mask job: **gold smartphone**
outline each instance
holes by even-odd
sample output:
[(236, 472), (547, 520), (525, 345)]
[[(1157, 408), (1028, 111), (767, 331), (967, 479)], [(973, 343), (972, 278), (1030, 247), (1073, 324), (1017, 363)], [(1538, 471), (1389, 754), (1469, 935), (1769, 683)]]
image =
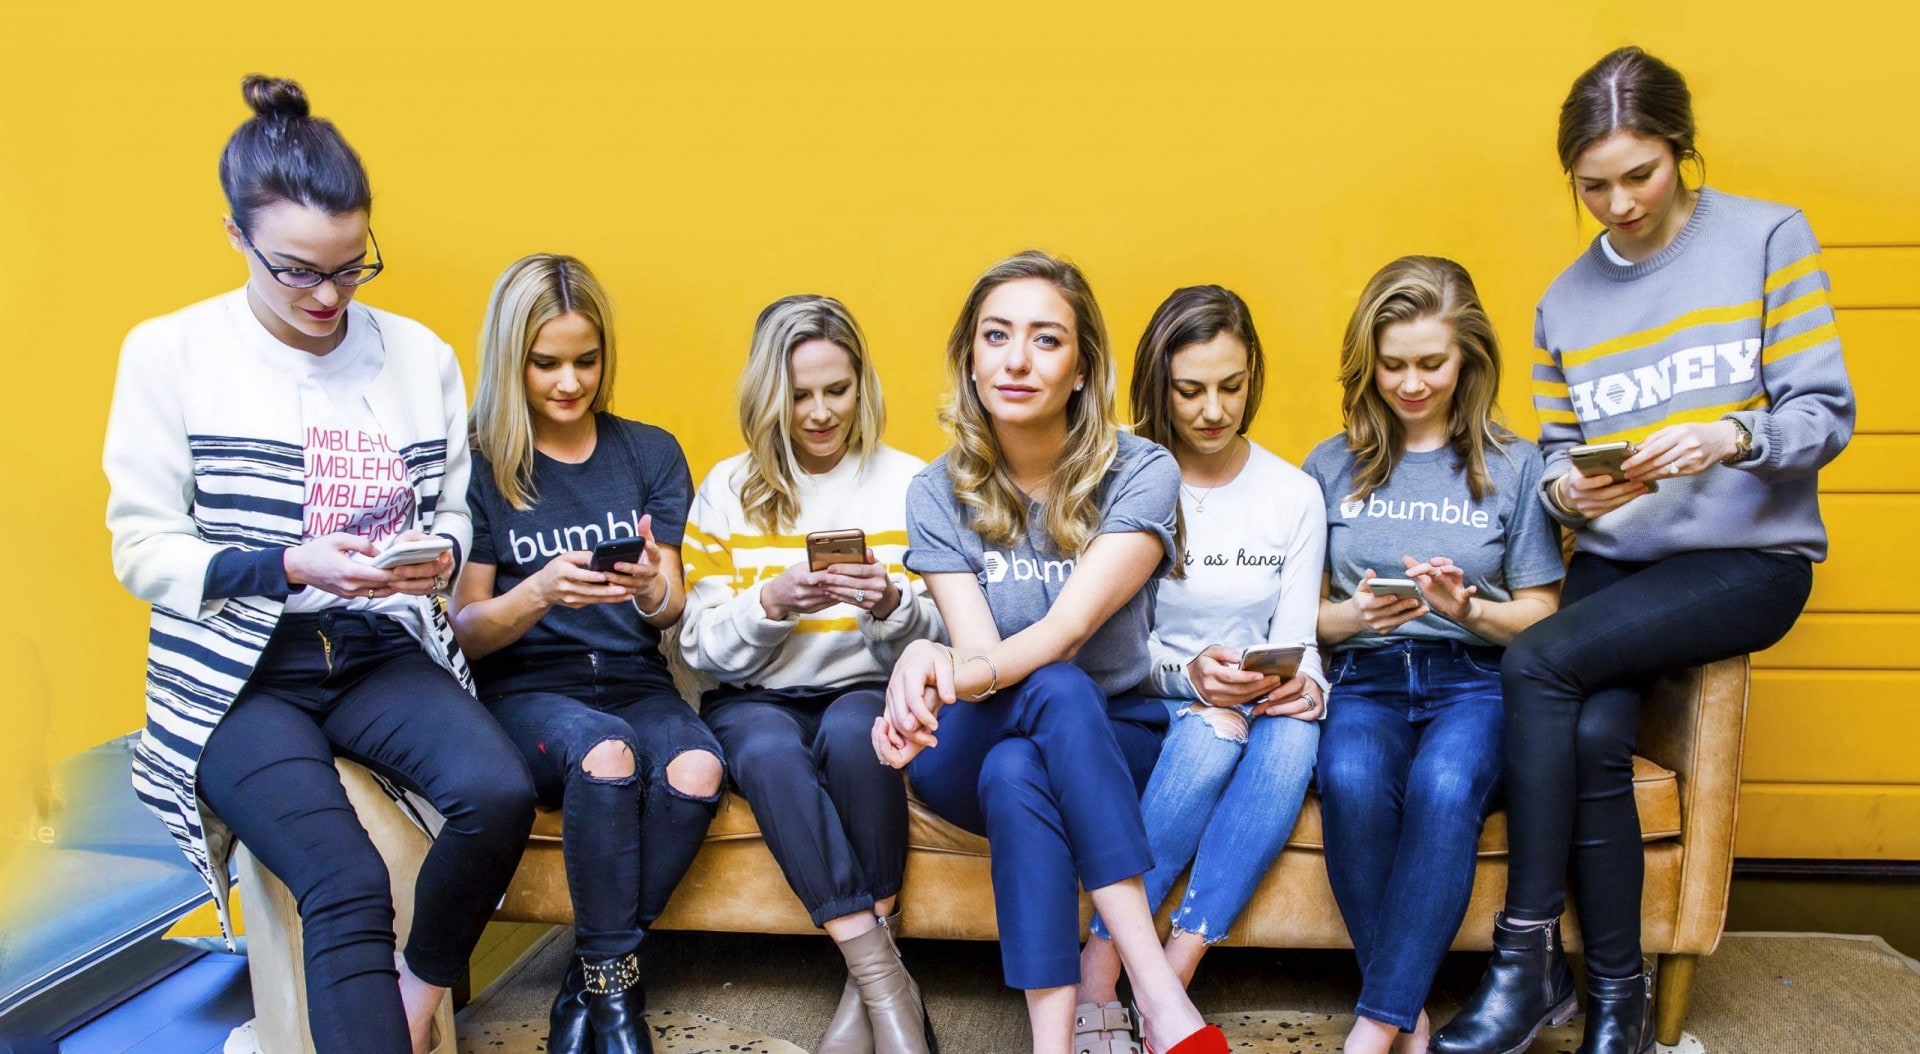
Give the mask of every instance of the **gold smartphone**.
[(810, 533), (806, 538), (806, 546), (809, 566), (812, 571), (820, 571), (835, 564), (846, 563), (864, 563), (866, 559), (866, 544), (864, 531), (859, 529), (845, 529)]
[(1287, 681), (1295, 675), (1304, 656), (1305, 646), (1261, 645), (1245, 649), (1239, 668), (1245, 671), (1275, 676)]
[[(1620, 465), (1637, 451), (1636, 445), (1623, 441), (1605, 443), (1575, 446), (1569, 452), (1570, 460), (1583, 476), (1590, 477), (1604, 476), (1616, 483), (1629, 481)], [(1657, 483), (1648, 479), (1642, 483), (1651, 491), (1657, 490)]]

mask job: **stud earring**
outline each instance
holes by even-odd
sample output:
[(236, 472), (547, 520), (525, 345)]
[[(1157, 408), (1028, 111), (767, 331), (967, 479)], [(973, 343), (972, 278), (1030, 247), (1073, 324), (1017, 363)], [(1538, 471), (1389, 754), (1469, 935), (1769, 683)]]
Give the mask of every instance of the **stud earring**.
[(1076, 382), (1074, 389), (1075, 392), (1081, 391), (1084, 387), (1084, 381)]

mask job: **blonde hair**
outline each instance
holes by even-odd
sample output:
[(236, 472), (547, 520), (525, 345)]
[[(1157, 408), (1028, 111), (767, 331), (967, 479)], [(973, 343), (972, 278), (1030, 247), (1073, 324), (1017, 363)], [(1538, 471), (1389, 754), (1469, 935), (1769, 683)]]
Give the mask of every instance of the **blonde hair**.
[(1406, 256), (1387, 264), (1367, 283), (1346, 329), (1340, 366), (1347, 447), (1355, 458), (1353, 499), (1362, 499), (1388, 481), (1404, 449), (1405, 428), (1379, 391), (1376, 379), (1380, 332), (1394, 324), (1432, 318), (1448, 326), (1462, 358), (1447, 420), (1448, 446), (1456, 454), (1456, 466), (1464, 468), (1473, 498), (1483, 499), (1494, 491), (1486, 466), (1486, 448), (1503, 446), (1514, 435), (1493, 418), (1501, 372), (1497, 338), (1468, 272), (1455, 261), (1429, 256)]
[(1050, 283), (1073, 310), (1078, 367), (1085, 384), (1067, 400), (1068, 435), (1048, 478), (1044, 531), (1056, 551), (1063, 556), (1079, 556), (1098, 531), (1100, 516), (1096, 493), (1118, 450), (1115, 410), (1116, 373), (1101, 312), (1084, 275), (1073, 263), (1030, 249), (993, 266), (976, 280), (950, 334), (945, 362), (951, 393), (940, 410), (940, 420), (954, 441), (948, 452), (948, 471), (956, 499), (973, 511), (969, 526), (991, 544), (1012, 548), (1028, 533), (1027, 504), (1005, 465), (996, 433), (971, 378), (974, 336), (983, 300), (998, 286), (1025, 279), (1041, 279)]
[(470, 428), (473, 447), (489, 461), (498, 490), (516, 510), (528, 510), (538, 499), (533, 482), (534, 432), (525, 389), (525, 363), (541, 327), (556, 318), (576, 312), (599, 332), (602, 368), (590, 409), (596, 414), (609, 408), (616, 366), (612, 307), (604, 289), (582, 262), (568, 255), (535, 254), (516, 260), (502, 274), (491, 291), (479, 343), (479, 378)]
[(797, 480), (802, 472), (795, 457), (792, 430), (794, 395), (791, 364), (792, 351), (811, 340), (826, 340), (847, 352), (856, 376), (856, 407), (847, 435), (847, 456), (857, 457), (863, 469), (879, 446), (885, 425), (884, 396), (863, 335), (847, 308), (836, 299), (817, 295), (793, 295), (776, 300), (761, 312), (755, 324), (748, 361), (737, 385), (739, 420), (748, 455), (738, 490), (745, 515), (762, 533), (783, 534), (800, 515)]

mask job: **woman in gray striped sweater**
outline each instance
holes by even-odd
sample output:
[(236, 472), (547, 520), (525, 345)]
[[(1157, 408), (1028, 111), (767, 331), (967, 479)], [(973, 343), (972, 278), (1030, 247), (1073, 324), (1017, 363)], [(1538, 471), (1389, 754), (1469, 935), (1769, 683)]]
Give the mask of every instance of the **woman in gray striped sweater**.
[[(1522, 1051), (1541, 1026), (1571, 1017), (1577, 1003), (1557, 928), (1571, 878), (1585, 947), (1589, 999), (1582, 1054), (1638, 1054), (1652, 1049), (1651, 977), (1640, 956), (1643, 850), (1632, 790), (1632, 755), (1645, 688), (1659, 673), (1767, 648), (1789, 631), (1811, 592), (1811, 565), (1827, 555), (1816, 476), (1851, 437), (1855, 409), (1816, 242), (1804, 216), (1794, 208), (1686, 185), (1681, 166), (1698, 158), (1689, 90), (1677, 70), (1631, 46), (1607, 55), (1577, 79), (1560, 112), (1559, 155), (1574, 192), (1605, 231), (1550, 285), (1536, 312), (1534, 386), (1545, 464), (1540, 498), (1577, 539), (1560, 610), (1517, 638), (1503, 659), (1510, 873), (1505, 912), (1496, 922), (1494, 962), (1464, 1011), (1434, 1038), (1445, 1054)], [(1616, 475), (1580, 467), (1578, 445), (1624, 444), (1630, 452)]]
[[(134, 788), (174, 834), (226, 916), (230, 851), (237, 839), (292, 891), (301, 915), (309, 1025), (320, 1054), (419, 1054), (429, 1047), (433, 1011), (456, 980), (512, 874), (531, 823), (533, 792), (524, 764), (471, 693), (464, 663), (436, 600), (469, 541), (465, 394), (451, 349), (418, 323), (353, 302), (355, 292), (383, 269), (369, 225), (371, 193), (358, 157), (329, 122), (309, 117), (306, 97), (294, 83), (253, 76), (243, 86), (255, 114), (229, 140), (219, 168), (231, 210), (225, 232), (249, 270), (245, 287), (135, 327), (123, 348), (104, 449), (115, 572), (131, 592), (152, 605), (145, 730), (134, 756)], [(408, 947), (396, 958), (388, 874), (336, 775), (335, 755), (361, 761), (389, 784), (419, 791), (444, 819), (418, 875)]]

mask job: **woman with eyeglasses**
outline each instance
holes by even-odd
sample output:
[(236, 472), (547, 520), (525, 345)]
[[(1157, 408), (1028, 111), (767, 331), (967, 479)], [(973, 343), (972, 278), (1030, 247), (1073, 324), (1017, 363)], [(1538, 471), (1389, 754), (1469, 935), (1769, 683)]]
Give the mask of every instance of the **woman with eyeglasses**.
[[(296, 83), (249, 75), (242, 90), (255, 115), (231, 135), (220, 162), (229, 238), (249, 269), (244, 287), (137, 326), (124, 343), (104, 448), (115, 573), (131, 592), (152, 605), (146, 724), (133, 761), (135, 791), (169, 828), (211, 890), (226, 930), (230, 855), (236, 839), (292, 891), (301, 917), (309, 1027), (319, 1054), (418, 1054), (430, 1048), (432, 1013), (457, 979), (512, 874), (532, 821), (533, 787), (519, 755), (473, 696), (466, 667), (437, 599), (470, 542), (466, 400), (453, 351), (420, 323), (355, 303), (355, 293), (382, 270), (369, 225), (371, 193), (360, 159), (330, 122), (312, 117)], [(334, 768), (335, 756), (349, 757), (426, 798), (445, 820), (418, 874), (408, 946), (396, 956), (388, 870), (356, 816)]]

